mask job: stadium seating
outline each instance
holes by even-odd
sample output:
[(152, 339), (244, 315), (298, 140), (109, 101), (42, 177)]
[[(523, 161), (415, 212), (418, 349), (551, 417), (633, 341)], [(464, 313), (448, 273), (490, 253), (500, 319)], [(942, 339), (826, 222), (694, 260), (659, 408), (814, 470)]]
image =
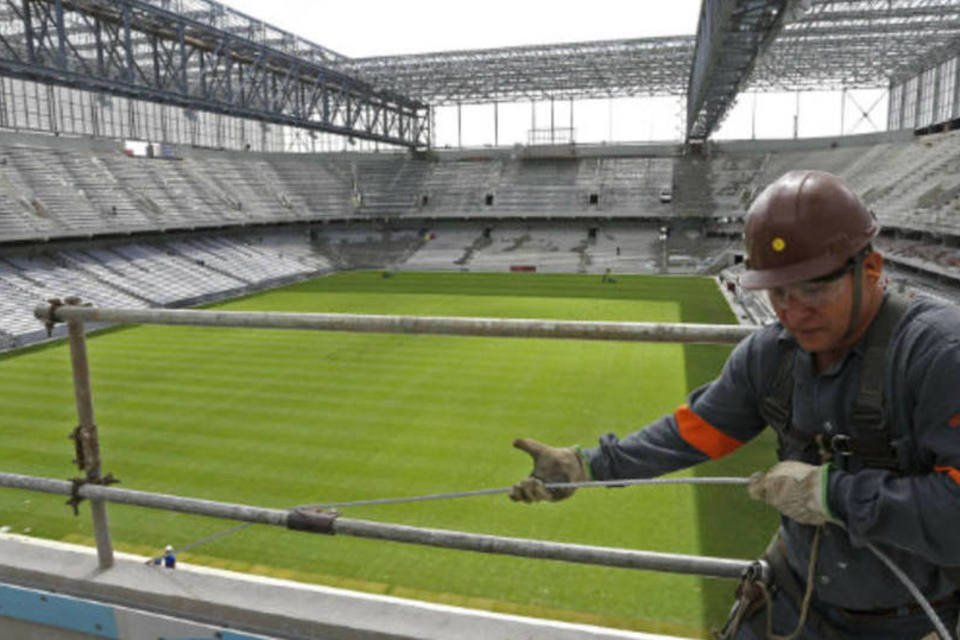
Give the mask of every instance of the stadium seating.
[[(175, 158), (128, 157), (116, 142), (9, 133), (0, 142), (0, 346), (7, 349), (39, 331), (30, 309), (48, 297), (77, 294), (97, 304), (132, 306), (183, 305), (226, 296), (337, 269), (374, 268), (501, 270), (517, 266), (564, 272), (717, 272), (739, 246), (738, 233), (747, 203), (764, 185), (789, 169), (820, 168), (843, 176), (877, 214), (886, 230), (880, 244), (892, 265), (936, 288), (960, 281), (960, 131), (918, 137), (899, 132), (833, 141), (744, 142), (712, 145), (705, 155), (625, 157), (595, 149), (573, 158), (535, 158), (500, 150), (470, 154), (347, 153), (294, 154), (178, 149)], [(260, 232), (250, 225), (269, 225)]]
[(49, 299), (77, 296), (96, 305), (135, 308), (155, 306), (182, 306), (235, 295), (328, 272), (333, 268), (324, 257), (311, 249), (304, 235), (278, 230), (264, 236), (253, 232), (192, 237), (169, 237), (148, 242), (112, 242), (88, 247), (14, 253), (0, 260), (0, 349), (11, 348), (42, 339), (46, 333), (32, 314), (33, 307)]
[(0, 141), (0, 242), (24, 241), (330, 219), (427, 217), (431, 218), (632, 217), (738, 217), (756, 190), (790, 168), (819, 168), (841, 174), (872, 205), (885, 224), (920, 231), (957, 233), (960, 204), (960, 133), (949, 132), (916, 139), (892, 136), (838, 146), (801, 144), (719, 146), (706, 156), (608, 157), (586, 154), (581, 158), (522, 158), (493, 153), (471, 157), (396, 153), (260, 154), (190, 149), (173, 158), (127, 157), (113, 142), (16, 135)]

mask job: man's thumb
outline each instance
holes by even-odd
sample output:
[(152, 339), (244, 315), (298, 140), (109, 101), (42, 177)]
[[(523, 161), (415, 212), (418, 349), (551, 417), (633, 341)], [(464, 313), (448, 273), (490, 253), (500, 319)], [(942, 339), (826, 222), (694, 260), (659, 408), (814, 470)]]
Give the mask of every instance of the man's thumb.
[(524, 451), (536, 459), (550, 448), (548, 446), (536, 440), (528, 438), (519, 438), (514, 440), (513, 445), (516, 448)]

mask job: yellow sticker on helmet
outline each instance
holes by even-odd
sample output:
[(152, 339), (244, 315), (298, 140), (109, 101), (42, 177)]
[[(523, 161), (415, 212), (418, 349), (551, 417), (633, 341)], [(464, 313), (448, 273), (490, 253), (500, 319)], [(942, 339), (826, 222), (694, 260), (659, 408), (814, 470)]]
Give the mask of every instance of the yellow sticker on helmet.
[(772, 239), (771, 245), (772, 249), (776, 252), (782, 252), (786, 247), (786, 243), (784, 239), (780, 237), (776, 237)]

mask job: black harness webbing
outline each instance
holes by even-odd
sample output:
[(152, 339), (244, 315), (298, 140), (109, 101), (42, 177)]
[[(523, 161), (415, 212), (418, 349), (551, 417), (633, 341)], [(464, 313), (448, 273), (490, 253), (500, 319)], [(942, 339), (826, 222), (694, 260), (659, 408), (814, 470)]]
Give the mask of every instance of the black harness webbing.
[[(827, 457), (832, 457), (843, 467), (849, 458), (857, 459), (864, 467), (886, 469), (902, 473), (910, 472), (910, 463), (898, 448), (884, 409), (884, 373), (889, 345), (894, 332), (909, 306), (909, 300), (902, 296), (891, 293), (886, 295), (883, 304), (865, 336), (865, 346), (858, 391), (851, 414), (851, 435), (837, 434), (826, 441), (810, 435), (797, 433), (792, 424), (792, 403), (797, 345), (791, 342), (783, 348), (775, 377), (766, 396), (761, 401), (760, 411), (763, 418), (778, 434), (778, 458), (783, 459), (788, 451), (799, 453), (803, 461), (822, 465)], [(945, 574), (960, 588), (960, 567), (941, 567)]]
[(843, 457), (854, 457), (867, 467), (904, 471), (884, 412), (883, 384), (886, 355), (892, 335), (907, 309), (910, 301), (895, 294), (888, 294), (865, 336), (865, 347), (858, 392), (851, 415), (851, 435), (836, 434), (827, 443), (811, 435), (798, 433), (792, 426), (792, 403), (797, 346), (790, 342), (783, 348), (775, 377), (767, 395), (762, 399), (760, 409), (762, 417), (778, 434), (779, 456), (782, 460), (788, 451), (799, 453), (803, 461), (819, 464), (823, 462), (825, 456), (833, 454)]
[(840, 455), (856, 455), (866, 467), (905, 471), (901, 466), (888, 420), (885, 415), (883, 391), (886, 357), (892, 335), (909, 306), (909, 301), (900, 295), (889, 294), (885, 299), (877, 316), (867, 332), (863, 362), (860, 375), (859, 392), (852, 411), (851, 420), (853, 435), (846, 439), (842, 436), (835, 436), (832, 443), (834, 452)]

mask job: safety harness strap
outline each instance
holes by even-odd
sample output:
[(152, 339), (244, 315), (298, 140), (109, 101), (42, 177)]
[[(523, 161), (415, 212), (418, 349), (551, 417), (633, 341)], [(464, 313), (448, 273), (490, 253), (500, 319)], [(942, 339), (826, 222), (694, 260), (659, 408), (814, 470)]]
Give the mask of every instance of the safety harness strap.
[(794, 384), (794, 370), (797, 351), (797, 345), (791, 341), (782, 344), (778, 367), (768, 394), (761, 399), (759, 410), (762, 418), (778, 435), (778, 459), (785, 459), (787, 450), (802, 451), (804, 459), (810, 462), (818, 462), (816, 443), (808, 437), (796, 434), (792, 428), (792, 400)]
[(960, 566), (942, 566), (941, 569), (944, 573), (957, 588), (960, 591)]
[(864, 355), (860, 376), (858, 396), (853, 406), (851, 428), (853, 435), (848, 437), (836, 436), (832, 442), (834, 452), (842, 456), (853, 455), (860, 459), (866, 467), (899, 470), (901, 466), (884, 409), (883, 386), (887, 353), (892, 335), (909, 306), (909, 300), (896, 294), (887, 294), (879, 311), (866, 334)]
[[(845, 458), (853, 456), (868, 467), (903, 471), (884, 412), (883, 385), (886, 357), (891, 337), (910, 303), (906, 298), (895, 294), (888, 294), (865, 337), (865, 348), (858, 393), (851, 416), (851, 435), (839, 434), (829, 439), (829, 453)], [(813, 437), (796, 433), (792, 426), (792, 402), (797, 345), (791, 342), (782, 347), (777, 373), (767, 395), (761, 400), (760, 409), (761, 416), (778, 434), (779, 456), (782, 460), (786, 451), (800, 452), (804, 461), (820, 464), (824, 461), (819, 452), (823, 449)]]

